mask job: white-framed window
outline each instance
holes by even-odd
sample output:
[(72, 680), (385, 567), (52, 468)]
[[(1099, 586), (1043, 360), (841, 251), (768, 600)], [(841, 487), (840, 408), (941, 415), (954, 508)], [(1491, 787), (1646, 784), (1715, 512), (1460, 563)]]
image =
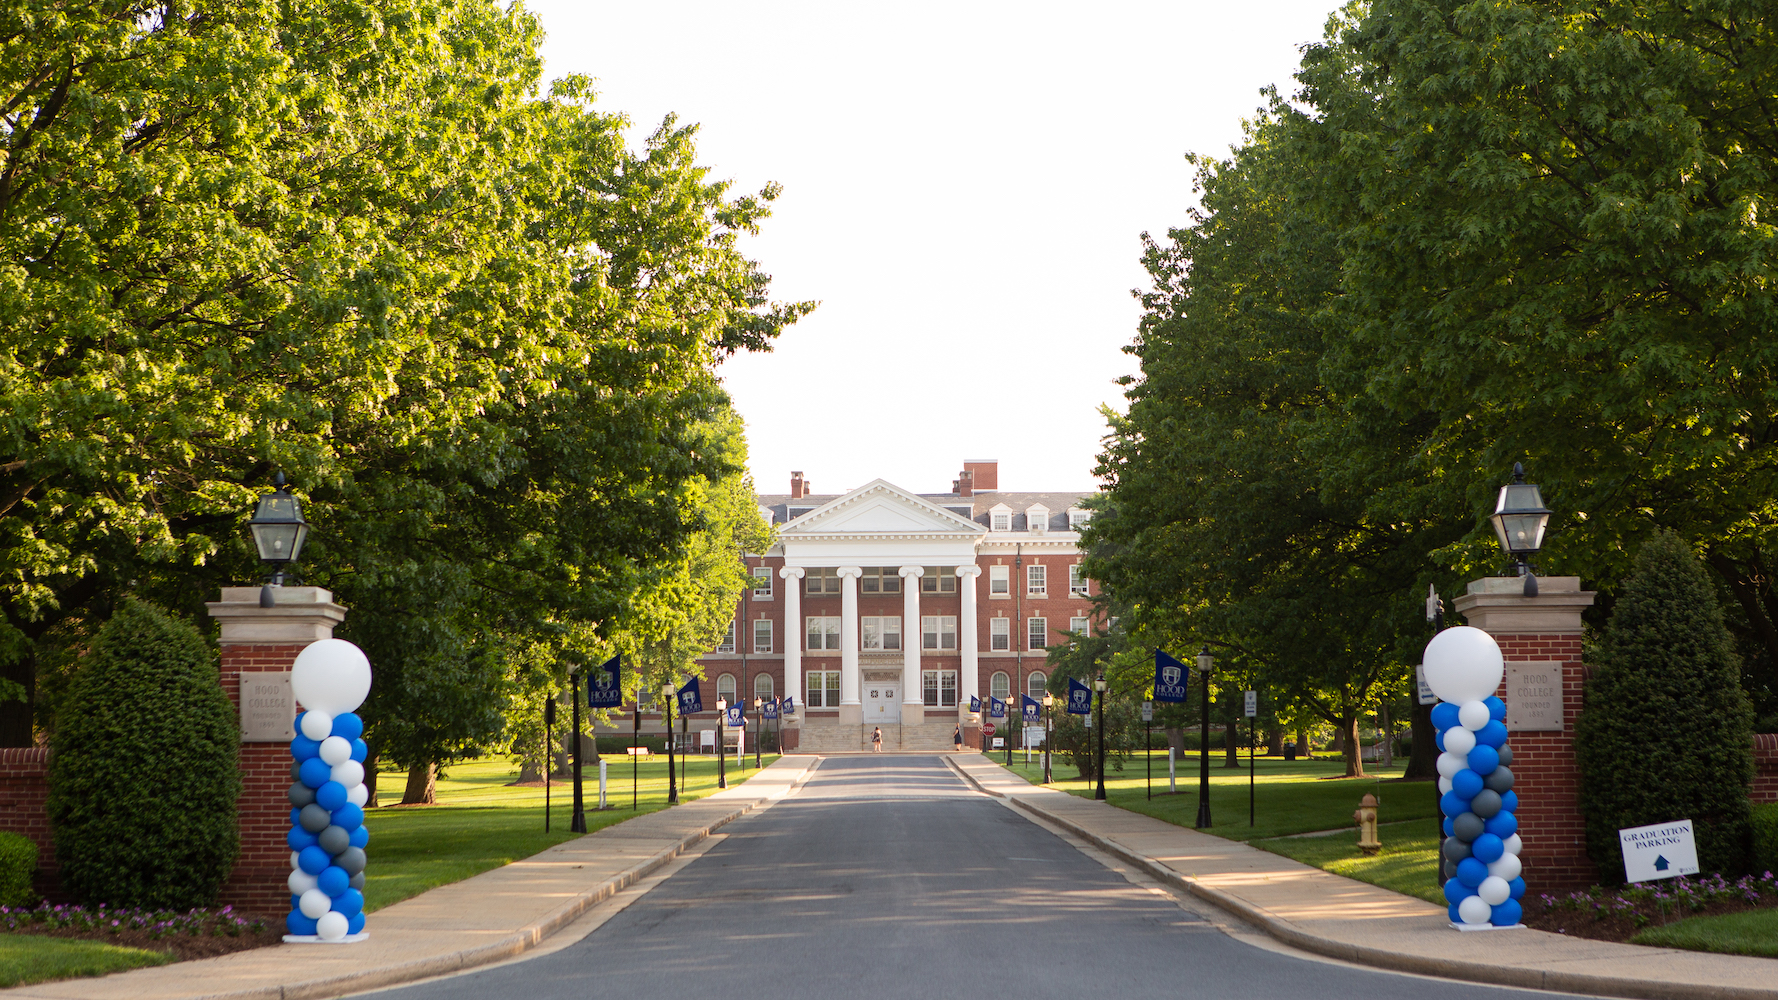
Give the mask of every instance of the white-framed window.
[(1034, 671), (1027, 676), (1027, 695), (1040, 703), (1047, 688), (1047, 675), (1040, 671)]
[(920, 580), (922, 593), (955, 593), (957, 580), (954, 566), (948, 566), (940, 567), (930, 566), (924, 568), (924, 574)]
[(756, 653), (773, 653), (773, 622), (769, 619), (758, 619), (753, 622), (752, 651)]
[(1083, 616), (1070, 617), (1070, 622), (1069, 631), (1083, 635), (1090, 635), (1090, 618)]
[(734, 653), (736, 648), (736, 623), (732, 618), (724, 635), (715, 652), (724, 653)]
[(804, 581), (805, 593), (811, 596), (818, 596), (824, 594), (837, 594), (841, 593), (840, 580), (836, 568), (830, 567), (806, 568)]
[(1082, 575), (1080, 564), (1076, 563), (1069, 566), (1069, 592), (1071, 596), (1088, 596), (1088, 580)]
[(989, 618), (990, 626), (990, 651), (1010, 651), (1010, 619), (1006, 617)]
[(861, 648), (868, 650), (901, 650), (901, 618), (897, 616), (867, 616), (861, 618)]
[(1048, 530), (1049, 514), (1048, 509), (1039, 505), (1034, 505), (1026, 510), (1027, 530), (1034, 533), (1043, 533)]
[(897, 594), (901, 592), (901, 580), (898, 567), (864, 567), (859, 582), (859, 592), (869, 594)]
[(753, 586), (751, 595), (753, 600), (771, 600), (773, 596), (773, 572), (768, 566), (752, 567)]
[(1077, 509), (1070, 509), (1068, 512), (1068, 522), (1070, 530), (1078, 530), (1086, 525), (1090, 519), (1091, 515), (1089, 511)]
[(957, 671), (952, 670), (924, 670), (922, 674), (922, 684), (923, 704), (928, 707), (955, 707), (958, 703)]
[(837, 616), (827, 616), (823, 617), (809, 616), (807, 620), (805, 649), (809, 651), (828, 650), (836, 650), (840, 648), (840, 629), (841, 619)]
[(1010, 598), (1010, 567), (1003, 565), (993, 565), (988, 567), (989, 573), (989, 597), (994, 598)]
[(774, 694), (774, 679), (770, 674), (762, 673), (755, 676), (754, 681), (754, 694), (757, 699), (771, 700)]
[(989, 688), (991, 696), (1002, 701), (1009, 700), (1011, 693), (1011, 684), (1009, 675), (1002, 671), (996, 671), (991, 675)]
[(952, 650), (957, 648), (956, 616), (922, 616), (923, 649), (936, 650)]
[(1027, 597), (1042, 598), (1047, 597), (1047, 567), (1040, 564), (1034, 564), (1026, 567), (1027, 587)]
[(806, 674), (806, 696), (805, 705), (811, 708), (838, 707), (840, 703), (840, 671), (811, 671)]
[(732, 704), (735, 700), (736, 688), (736, 677), (732, 674), (724, 673), (718, 676), (716, 685), (718, 697)]
[(991, 513), (990, 527), (992, 532), (1004, 532), (1011, 531), (1012, 515), (1010, 510), (996, 510)]
[(1040, 649), (1047, 648), (1048, 636), (1047, 617), (1031, 617), (1027, 619), (1028, 627), (1028, 649)]

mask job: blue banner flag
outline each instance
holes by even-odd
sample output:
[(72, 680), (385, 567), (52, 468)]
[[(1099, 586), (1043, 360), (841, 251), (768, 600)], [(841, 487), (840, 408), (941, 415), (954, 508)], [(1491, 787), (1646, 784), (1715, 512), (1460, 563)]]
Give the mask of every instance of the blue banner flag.
[(778, 703), (776, 699), (767, 699), (763, 702), (761, 712), (763, 720), (776, 720), (778, 717)]
[(1069, 681), (1067, 710), (1068, 714), (1085, 715), (1090, 714), (1093, 693), (1091, 688), (1073, 677)]
[(990, 696), (989, 701), (989, 717), (993, 719), (1002, 719), (1006, 718), (1007, 712), (1007, 703), (999, 699)]
[(971, 695), (970, 700), (970, 711), (973, 713), (978, 713), (982, 711), (982, 704), (978, 696)]
[(677, 691), (678, 708), (682, 716), (701, 712), (703, 708), (698, 680), (696, 677), (692, 677)]
[(744, 706), (738, 703), (729, 706), (726, 712), (725, 725), (731, 728), (744, 728), (746, 724), (744, 716)]
[(594, 668), (588, 673), (587, 688), (587, 703), (589, 708), (614, 708), (622, 706), (623, 697), (620, 685), (621, 675), (621, 654), (612, 657), (602, 665)]
[(1155, 651), (1154, 701), (1168, 703), (1181, 703), (1187, 700), (1189, 674), (1185, 665), (1157, 647)]
[(780, 711), (781, 715), (786, 715), (795, 714), (796, 710), (795, 704), (793, 696), (787, 695), (781, 700)]
[(1041, 722), (1041, 702), (1027, 695), (1022, 695), (1022, 710), (1023, 718), (1026, 723), (1035, 724)]

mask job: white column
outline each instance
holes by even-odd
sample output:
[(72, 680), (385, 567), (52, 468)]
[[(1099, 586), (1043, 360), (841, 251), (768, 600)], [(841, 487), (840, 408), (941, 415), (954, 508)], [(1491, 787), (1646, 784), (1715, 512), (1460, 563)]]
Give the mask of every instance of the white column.
[(793, 697), (800, 718), (806, 692), (803, 688), (801, 660), (805, 629), (801, 614), (800, 602), (804, 572), (803, 568), (787, 566), (781, 569), (779, 574), (784, 581), (784, 635), (783, 639), (784, 659), (784, 693)]
[(960, 656), (959, 699), (959, 717), (967, 720), (970, 699), (979, 695), (978, 676), (978, 651), (979, 639), (977, 627), (977, 579), (982, 571), (974, 563), (958, 566), (955, 571), (961, 600), (960, 617), (958, 625), (958, 644)]
[(923, 566), (900, 566), (904, 599), (902, 631), (902, 645), (904, 655), (902, 721), (903, 725), (923, 722), (924, 713), (920, 657), (923, 637), (920, 615), (920, 582), (923, 575)]
[(859, 624), (857, 610), (858, 579), (862, 576), (862, 568), (855, 566), (843, 566), (836, 569), (841, 581), (842, 610), (841, 615), (841, 722), (862, 722), (860, 665), (859, 660)]

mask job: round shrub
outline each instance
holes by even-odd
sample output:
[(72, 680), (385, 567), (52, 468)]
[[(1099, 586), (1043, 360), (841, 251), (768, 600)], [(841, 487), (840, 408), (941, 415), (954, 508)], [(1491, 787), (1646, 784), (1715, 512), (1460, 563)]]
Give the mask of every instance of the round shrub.
[(203, 637), (190, 625), (143, 601), (126, 602), (100, 630), (72, 680), (51, 744), (48, 812), (64, 886), (83, 902), (182, 910), (211, 904), (237, 857), (236, 801), (242, 788), (238, 765), (239, 734), (234, 710), (219, 684), (215, 659)]
[(32, 840), (22, 835), (10, 832), (0, 832), (0, 907), (23, 908), (32, 906), (38, 901), (33, 882), (38, 862), (38, 848)]

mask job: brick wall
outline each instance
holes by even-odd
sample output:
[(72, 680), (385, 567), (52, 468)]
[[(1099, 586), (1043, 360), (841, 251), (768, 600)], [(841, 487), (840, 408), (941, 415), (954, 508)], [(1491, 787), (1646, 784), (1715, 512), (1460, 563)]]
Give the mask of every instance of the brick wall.
[[(1597, 883), (1597, 870), (1585, 853), (1585, 830), (1578, 803), (1578, 776), (1573, 747), (1574, 726), (1583, 704), (1585, 673), (1579, 634), (1495, 634), (1506, 661), (1554, 661), (1562, 663), (1564, 730), (1513, 732), (1508, 739), (1515, 758), (1511, 766), (1520, 803), (1517, 813), (1523, 845), (1524, 876), (1529, 892), (1542, 893), (1585, 887)], [(1506, 697), (1504, 681), (1497, 694)]]
[(39, 868), (36, 883), (37, 892), (58, 902), (61, 898), (58, 866), (55, 859), (47, 815), (47, 747), (0, 748), (0, 830), (24, 835), (36, 843), (39, 850)]
[[(237, 805), (240, 834), (240, 856), (222, 891), (221, 901), (248, 912), (279, 915), (288, 909), (290, 856), (287, 840), (290, 806), (287, 798), (292, 760), (286, 743), (241, 743), (240, 753), (243, 787)], [(305, 644), (267, 645), (229, 643), (222, 646), (220, 682), (238, 712), (241, 673), (288, 671)]]
[(1754, 750), (1756, 773), (1750, 797), (1755, 804), (1778, 802), (1778, 734), (1757, 734), (1754, 738)]

